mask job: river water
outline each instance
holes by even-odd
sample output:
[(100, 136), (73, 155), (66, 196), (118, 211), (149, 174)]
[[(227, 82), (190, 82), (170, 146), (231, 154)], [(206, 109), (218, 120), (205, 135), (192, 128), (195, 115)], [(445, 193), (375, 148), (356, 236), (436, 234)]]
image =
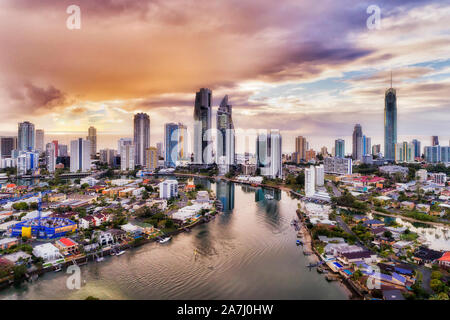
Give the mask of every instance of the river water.
[[(55, 273), (47, 273), (34, 282), (0, 291), (0, 299), (83, 299), (90, 295), (104, 299), (348, 299), (348, 291), (342, 284), (335, 282), (327, 282), (323, 275), (318, 274), (315, 269), (309, 270), (306, 266), (309, 262), (307, 257), (303, 255), (301, 247), (296, 246), (296, 233), (290, 222), (295, 216), (298, 201), (291, 198), (285, 192), (259, 189), (227, 182), (210, 183), (203, 181), (213, 190), (224, 205), (225, 212), (219, 215), (209, 223), (197, 226), (189, 233), (181, 233), (165, 244), (151, 243), (129, 250), (121, 256), (106, 257), (102, 263), (92, 262), (81, 267), (81, 289), (68, 290), (66, 283), (69, 275), (65, 270)], [(273, 200), (264, 199), (267, 192), (274, 196)]]

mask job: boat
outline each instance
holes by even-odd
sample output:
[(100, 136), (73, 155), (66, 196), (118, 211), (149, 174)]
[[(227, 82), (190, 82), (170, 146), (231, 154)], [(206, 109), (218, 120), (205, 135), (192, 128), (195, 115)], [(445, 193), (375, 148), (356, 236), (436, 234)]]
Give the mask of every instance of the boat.
[(100, 262), (104, 261), (104, 257), (99, 257), (95, 260), (98, 262)]
[(297, 239), (296, 242), (297, 245), (303, 245), (302, 241), (301, 241)]
[(55, 268), (54, 272), (58, 272), (62, 270), (61, 266), (59, 265)]
[(269, 200), (273, 200), (274, 198), (272, 195), (268, 194), (266, 194), (265, 197), (265, 199)]
[(165, 243), (171, 240), (171, 237), (166, 237), (157, 241), (162, 244), (163, 243)]
[(117, 254), (116, 252), (116, 256), (119, 256), (125, 253), (125, 252), (126, 251), (123, 250), (119, 251)]

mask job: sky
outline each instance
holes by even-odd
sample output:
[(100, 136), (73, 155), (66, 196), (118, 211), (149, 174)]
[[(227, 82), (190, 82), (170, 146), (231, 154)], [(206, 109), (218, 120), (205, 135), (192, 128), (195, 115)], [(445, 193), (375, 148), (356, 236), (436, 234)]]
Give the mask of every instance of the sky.
[[(449, 145), (450, 135), (450, 1), (419, 1), (278, 0), (73, 0), (0, 0), (0, 11), (0, 134), (16, 134), (18, 121), (28, 120), (46, 131), (47, 139), (63, 136), (85, 136), (90, 125), (97, 127), (99, 147), (116, 147), (117, 136), (131, 137), (133, 132), (132, 121), (134, 112), (147, 112), (151, 119), (151, 145), (162, 140), (165, 122), (182, 122), (192, 129), (195, 92), (206, 86), (213, 91), (214, 113), (226, 93), (232, 106), (235, 129), (280, 129), (283, 136), (283, 152), (294, 152), (294, 140), (297, 135), (306, 136), (312, 147), (318, 151), (323, 144), (330, 150), (336, 138), (346, 138), (346, 152), (351, 152), (351, 136), (354, 125), (360, 122), (365, 135), (372, 137), (372, 144), (383, 143), (384, 91), (389, 87), (391, 70), (398, 101), (398, 141), (420, 138), (422, 145), (430, 145), (430, 135), (438, 135), (442, 145)], [(67, 29), (67, 8), (74, 3), (81, 9), (81, 29)], [(366, 9), (375, 4), (381, 11), (379, 28), (368, 28), (367, 21), (371, 15)], [(242, 152), (243, 146), (237, 144), (237, 151)]]

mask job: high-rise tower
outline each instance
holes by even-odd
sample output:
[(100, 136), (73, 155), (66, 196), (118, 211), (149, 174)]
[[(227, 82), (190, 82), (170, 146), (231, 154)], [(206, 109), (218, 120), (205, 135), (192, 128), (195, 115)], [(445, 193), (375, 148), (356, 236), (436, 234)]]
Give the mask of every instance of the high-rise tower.
[(211, 127), (212, 109), (211, 105), (212, 101), (212, 90), (205, 88), (201, 88), (196, 94), (194, 109), (194, 158), (194, 163), (201, 164), (208, 164), (212, 163), (212, 150), (210, 144), (212, 140), (211, 131)]
[(134, 135), (135, 157), (135, 164), (137, 165), (146, 166), (146, 150), (150, 145), (150, 119), (147, 113), (139, 113), (134, 116)]
[(384, 122), (384, 156), (386, 160), (395, 160), (395, 146), (397, 142), (397, 103), (396, 90), (392, 88), (392, 72), (391, 74), (391, 87), (385, 91), (385, 97)]

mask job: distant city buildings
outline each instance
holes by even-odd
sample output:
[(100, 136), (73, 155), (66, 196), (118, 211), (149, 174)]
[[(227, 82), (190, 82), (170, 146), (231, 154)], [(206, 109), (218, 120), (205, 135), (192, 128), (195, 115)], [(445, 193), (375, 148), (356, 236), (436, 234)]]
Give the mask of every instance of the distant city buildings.
[(138, 165), (145, 166), (146, 162), (146, 150), (150, 145), (150, 120), (149, 116), (145, 113), (139, 113), (134, 116), (134, 137), (133, 141), (135, 148), (135, 164)]
[(147, 153), (146, 158), (147, 162), (145, 166), (147, 170), (152, 171), (154, 171), (158, 166), (158, 152), (157, 148), (153, 147), (149, 147), (146, 151)]
[(46, 148), (45, 153), (46, 161), (47, 171), (51, 173), (55, 172), (56, 166), (56, 161), (57, 157), (55, 144), (54, 144), (50, 142), (46, 144)]
[(414, 143), (402, 142), (400, 143), (396, 143), (395, 146), (395, 162), (414, 162), (415, 158)]
[(54, 145), (55, 143), (56, 151), (57, 155), (61, 157), (67, 157), (68, 155), (68, 146), (64, 144), (58, 144), (58, 141), (53, 141)]
[(33, 174), (33, 172), (38, 169), (39, 161), (39, 153), (38, 153), (31, 151), (20, 151), (18, 156), (16, 160), (17, 170), (17, 174), (20, 175), (27, 175), (30, 170)]
[(442, 173), (442, 172), (440, 173), (433, 173), (431, 176), (433, 182), (439, 185), (445, 186), (447, 179), (446, 173)]
[(122, 146), (127, 145), (132, 145), (133, 143), (133, 139), (131, 138), (120, 138), (118, 141), (118, 147), (117, 151), (120, 156), (120, 151), (122, 147)]
[(282, 138), (279, 132), (273, 129), (270, 133), (258, 134), (256, 143), (256, 147), (257, 167), (260, 171), (261, 175), (266, 176), (272, 178), (282, 178)]
[(344, 175), (348, 174), (352, 174), (352, 160), (351, 158), (329, 157), (324, 159), (324, 172), (326, 173)]
[(164, 158), (163, 142), (162, 144), (162, 142), (158, 142), (156, 145), (157, 150), (157, 154), (158, 158)]
[(123, 144), (121, 148), (120, 153), (120, 157), (121, 171), (126, 171), (130, 170), (130, 171), (135, 169), (135, 158), (136, 160), (135, 151), (135, 146), (132, 144)]
[(450, 147), (448, 146), (442, 146), (437, 145), (433, 146), (426, 146), (424, 147), (424, 151), (425, 161), (429, 163), (438, 163), (440, 162), (445, 163), (449, 163), (450, 161)]
[(295, 140), (295, 151), (296, 157), (295, 162), (300, 164), (301, 160), (306, 160), (306, 152), (308, 147), (306, 138), (302, 136), (298, 136)]
[(194, 163), (199, 164), (211, 164), (213, 161), (212, 150), (210, 144), (212, 141), (211, 129), (212, 121), (212, 91), (206, 88), (202, 88), (196, 93), (194, 109), (194, 140), (193, 144), (194, 158)]
[(397, 142), (397, 103), (396, 90), (392, 88), (392, 76), (391, 79), (391, 86), (385, 93), (385, 98), (384, 121), (384, 156), (386, 160), (393, 161), (395, 160), (395, 145)]
[(412, 143), (414, 146), (414, 158), (420, 158), (422, 156), (421, 151), (421, 142), (416, 139), (414, 139), (413, 138)]
[(37, 129), (35, 132), (36, 139), (36, 143), (35, 147), (36, 151), (40, 153), (44, 152), (44, 130), (42, 129)]
[(308, 150), (307, 149), (306, 154), (305, 161), (308, 162), (312, 161), (316, 159), (316, 152), (312, 149)]
[(386, 174), (390, 176), (392, 176), (396, 174), (401, 174), (399, 175), (406, 176), (410, 170), (406, 167), (394, 165), (389, 165), (387, 166), (383, 166), (379, 167), (379, 171), (384, 174)]
[(165, 140), (164, 148), (166, 153), (164, 158), (165, 160), (165, 166), (170, 167), (176, 167), (178, 162), (187, 158), (187, 127), (181, 123), (167, 123), (165, 125), (165, 129), (164, 133), (165, 137), (164, 142)]
[(18, 124), (18, 150), (21, 151), (30, 151), (35, 150), (35, 125), (27, 121), (24, 122)]
[(70, 142), (70, 172), (86, 172), (90, 170), (91, 161), (90, 160), (91, 147), (90, 146), (90, 141), (80, 138)]
[(90, 154), (92, 158), (96, 156), (97, 150), (97, 131), (95, 127), (91, 126), (88, 130), (88, 135), (86, 138), (89, 142), (90, 140)]
[(420, 169), (416, 171), (416, 178), (417, 178), (419, 182), (426, 182), (427, 180), (427, 170), (423, 169)]
[(344, 158), (345, 156), (345, 140), (341, 139), (337, 139), (336, 141), (335, 139), (334, 156), (340, 158)]
[(1, 152), (0, 154), (0, 158), (11, 158), (12, 156), (12, 152), (17, 149), (17, 137), (11, 136), (13, 137), (6, 136), (2, 136), (4, 137), (0, 137), (0, 148)]
[(363, 156), (372, 154), (371, 153), (371, 138), (364, 135), (362, 140), (363, 142)]
[(432, 136), (431, 138), (431, 142), (432, 146), (438, 146), (439, 144), (439, 140), (438, 136)]
[(117, 151), (113, 149), (104, 149), (100, 150), (100, 161), (109, 165), (110, 166), (114, 166), (114, 161), (117, 154)]
[(377, 157), (380, 153), (381, 155), (381, 145), (379, 144), (375, 145), (373, 145), (372, 148), (372, 155), (377, 155)]
[(321, 165), (315, 167), (315, 185), (318, 186), (324, 186), (324, 167), (321, 163)]

